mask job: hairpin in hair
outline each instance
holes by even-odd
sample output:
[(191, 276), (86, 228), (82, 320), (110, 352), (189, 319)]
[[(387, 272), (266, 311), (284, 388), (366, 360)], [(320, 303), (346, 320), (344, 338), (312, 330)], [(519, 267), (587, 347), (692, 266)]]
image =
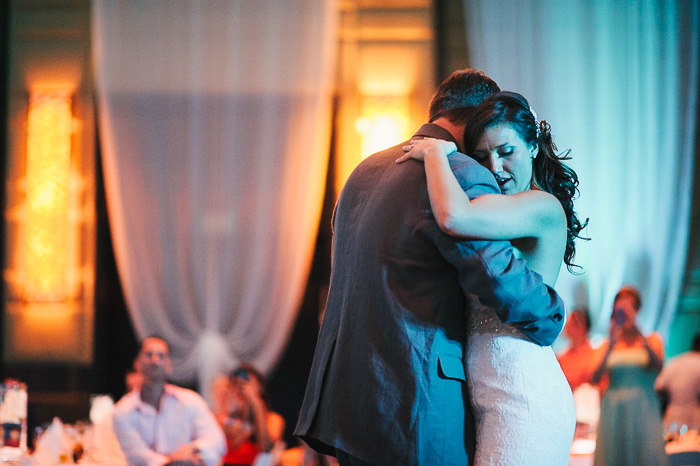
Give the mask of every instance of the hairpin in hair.
[(533, 108), (529, 106), (530, 113), (531, 113), (534, 119), (536, 131), (536, 135), (539, 140), (539, 138), (541, 133), (540, 128), (540, 123), (538, 119), (537, 115)]

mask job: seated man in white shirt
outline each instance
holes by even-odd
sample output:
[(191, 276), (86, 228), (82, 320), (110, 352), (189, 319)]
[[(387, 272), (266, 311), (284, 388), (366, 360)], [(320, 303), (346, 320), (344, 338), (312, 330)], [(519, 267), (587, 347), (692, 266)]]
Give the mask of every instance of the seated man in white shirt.
[(168, 343), (160, 337), (151, 336), (144, 339), (135, 363), (136, 369), (142, 376), (141, 389), (135, 389), (123, 396), (116, 405), (113, 418), (115, 434), (130, 466), (212, 466), (217, 464), (225, 451), (225, 436), (203, 398), (196, 392), (165, 383), (172, 369)]

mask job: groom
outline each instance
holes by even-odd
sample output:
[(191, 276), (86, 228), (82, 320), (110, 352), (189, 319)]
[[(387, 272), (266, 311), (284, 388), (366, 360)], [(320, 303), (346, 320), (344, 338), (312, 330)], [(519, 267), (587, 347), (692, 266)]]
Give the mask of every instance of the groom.
[[(340, 465), (468, 465), (473, 459), (475, 436), (462, 358), (466, 346), (465, 293), (477, 295), (483, 303), (494, 308), (503, 320), (522, 327), (522, 331), (539, 344), (550, 345), (564, 326), (564, 303), (522, 261), (515, 258), (508, 242), (472, 241), (449, 236), (440, 230), (431, 212), (423, 164), (415, 162), (396, 165), (405, 142), (366, 158), (352, 173), (341, 192), (334, 213), (331, 281), (325, 314), (299, 420), (295, 433), (319, 452), (337, 456)], [(451, 110), (475, 106), (499, 89), (495, 82), (479, 71), (468, 69), (456, 71), (439, 86), (430, 106), (430, 123), (423, 125), (413, 137), (434, 137), (460, 143), (466, 122), (456, 118), (464, 113)], [(470, 198), (500, 191), (491, 172), (459, 152), (450, 156), (451, 169)]]

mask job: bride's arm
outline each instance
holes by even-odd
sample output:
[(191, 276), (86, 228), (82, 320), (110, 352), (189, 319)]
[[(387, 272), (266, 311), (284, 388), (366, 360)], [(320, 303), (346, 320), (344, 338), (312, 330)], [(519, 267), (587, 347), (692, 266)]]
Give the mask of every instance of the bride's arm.
[(454, 143), (433, 139), (426, 139), (413, 144), (413, 149), (397, 161), (413, 158), (424, 161), (431, 206), (437, 222), (441, 229), (447, 233), (457, 236), (496, 240), (508, 240), (525, 237), (540, 237), (544, 228), (553, 225), (566, 225), (565, 214), (558, 200), (550, 194), (535, 189), (509, 196), (493, 194), (489, 194), (470, 200), (453, 175), (447, 156), (456, 150)]

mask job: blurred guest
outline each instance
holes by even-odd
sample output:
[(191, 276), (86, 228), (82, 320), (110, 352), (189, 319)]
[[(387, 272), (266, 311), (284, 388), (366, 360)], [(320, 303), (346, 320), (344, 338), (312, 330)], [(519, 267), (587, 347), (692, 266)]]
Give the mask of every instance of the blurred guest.
[(689, 428), (699, 429), (700, 425), (700, 330), (693, 337), (690, 351), (681, 354), (669, 360), (656, 380), (654, 388), (667, 402), (664, 415), (664, 424), (667, 428), (676, 421), (678, 427), (685, 425)]
[(585, 383), (590, 383), (592, 358), (595, 352), (591, 345), (589, 340), (590, 318), (587, 308), (575, 308), (570, 314), (564, 329), (564, 333), (571, 343), (566, 350), (557, 357), (566, 378), (573, 391)]
[(135, 360), (133, 363), (132, 369), (126, 373), (125, 378), (125, 385), (127, 393), (135, 389), (140, 388), (142, 380), (142, 375), (138, 370), (136, 366), (137, 361)]
[(141, 386), (142, 378), (141, 374), (137, 371), (128, 371), (125, 377), (125, 381), (126, 391), (129, 392), (133, 390), (137, 389)]
[(597, 365), (592, 377), (594, 383), (600, 382), (604, 375), (609, 379), (602, 401), (594, 458), (594, 466), (653, 466), (668, 465), (668, 460), (664, 448), (659, 401), (654, 392), (654, 381), (662, 366), (663, 356), (663, 341), (657, 332), (645, 337), (637, 327), (636, 318), (641, 307), (641, 296), (635, 288), (625, 286), (617, 293), (614, 302), (608, 341), (603, 344), (597, 353)]
[(136, 387), (119, 400), (115, 407), (113, 418), (115, 433), (130, 466), (158, 466), (168, 464), (174, 466), (212, 466), (218, 464), (225, 450), (225, 439), (222, 431), (202, 397), (193, 391), (166, 383), (172, 369), (168, 343), (160, 337), (151, 336), (142, 340), (136, 362), (136, 370), (141, 376), (140, 387)]
[(222, 427), (226, 436), (227, 450), (223, 458), (224, 465), (233, 466), (251, 465), (260, 453), (270, 451), (281, 442), (285, 424), (282, 416), (272, 411), (267, 399), (265, 378), (256, 368), (246, 363), (234, 370), (229, 377), (228, 390), (224, 393), (219, 383), (214, 383), (212, 393), (214, 400), (216, 418)]

